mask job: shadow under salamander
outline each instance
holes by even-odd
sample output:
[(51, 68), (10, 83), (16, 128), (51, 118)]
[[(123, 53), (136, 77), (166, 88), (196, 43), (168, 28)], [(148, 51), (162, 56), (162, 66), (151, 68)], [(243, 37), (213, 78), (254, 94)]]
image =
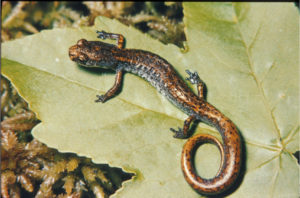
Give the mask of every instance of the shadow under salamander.
[[(78, 64), (77, 65), (78, 67), (81, 71), (89, 73), (91, 75), (95, 75), (101, 77), (99, 76), (105, 75), (109, 75), (116, 76), (116, 72), (114, 70), (101, 68), (99, 67), (85, 67)], [(117, 92), (116, 92), (115, 96), (119, 94), (122, 91), (123, 87), (123, 81), (122, 79), (121, 86)], [(112, 82), (111, 87), (114, 85), (114, 82)], [(124, 74), (126, 74), (125, 72)], [(106, 91), (108, 91), (107, 89)]]

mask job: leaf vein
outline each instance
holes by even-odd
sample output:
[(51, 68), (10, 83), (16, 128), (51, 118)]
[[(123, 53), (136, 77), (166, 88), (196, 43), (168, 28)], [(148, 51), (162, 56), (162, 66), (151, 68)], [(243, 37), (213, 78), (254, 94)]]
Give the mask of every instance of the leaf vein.
[[(280, 137), (281, 137), (279, 128), (274, 115), (272, 111), (268, 101), (264, 90), (258, 78), (255, 73), (254, 67), (253, 66), (253, 62), (251, 56), (251, 52), (250, 54), (249, 47), (245, 42), (245, 40), (240, 28), (239, 21), (238, 19), (237, 21), (237, 28), (242, 39), (241, 40), (242, 43), (246, 51), (246, 52), (248, 59), (248, 63), (250, 71), (250, 73), (253, 78), (260, 93), (263, 99), (264, 105), (269, 113), (271, 121), (272, 121), (275, 128), (275, 132), (274, 133), (278, 141), (280, 141)], [(236, 15), (237, 17), (236, 9), (234, 9)]]

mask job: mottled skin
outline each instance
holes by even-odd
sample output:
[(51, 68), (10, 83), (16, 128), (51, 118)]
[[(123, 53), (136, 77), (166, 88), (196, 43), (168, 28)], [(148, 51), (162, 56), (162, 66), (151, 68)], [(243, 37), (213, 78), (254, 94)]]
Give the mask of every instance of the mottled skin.
[[(183, 129), (179, 128), (178, 130), (170, 129), (175, 133), (174, 137), (179, 138), (187, 138), (190, 125), (194, 120), (201, 120), (217, 128), (222, 137), (223, 143), (222, 145), (218, 139), (210, 135), (206, 135), (202, 134), (191, 137), (184, 146), (181, 161), (182, 169), (186, 180), (195, 190), (202, 194), (213, 195), (223, 192), (231, 186), (238, 176), (241, 164), (241, 140), (237, 129), (233, 123), (213, 106), (204, 100), (203, 93), (204, 84), (200, 79), (197, 73), (192, 73), (187, 70), (189, 76), (187, 79), (192, 83), (197, 85), (198, 91), (198, 95), (194, 94), (177, 74), (171, 64), (159, 56), (147, 51), (132, 49), (123, 49), (123, 43), (124, 39), (122, 35), (96, 31), (99, 38), (104, 39), (108, 38), (118, 40), (117, 45), (113, 45), (98, 41), (87, 41), (84, 39), (79, 40), (76, 45), (70, 47), (69, 52), (70, 59), (86, 67), (98, 67), (112, 69), (116, 71), (116, 77), (115, 84), (106, 94), (99, 96), (96, 102), (104, 102), (113, 96), (119, 89), (122, 81), (123, 71), (131, 72), (143, 78), (152, 84), (161, 93), (165, 96), (175, 105), (186, 113), (189, 117), (185, 120)], [(215, 177), (210, 179), (204, 179), (197, 175), (193, 163), (193, 157), (198, 146), (204, 143), (211, 143), (216, 145), (220, 150), (222, 159), (219, 171)]]

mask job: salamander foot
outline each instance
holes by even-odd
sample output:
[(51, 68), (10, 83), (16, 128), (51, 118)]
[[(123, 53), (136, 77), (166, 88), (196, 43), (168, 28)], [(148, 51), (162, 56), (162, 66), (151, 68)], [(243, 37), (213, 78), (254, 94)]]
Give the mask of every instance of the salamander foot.
[(176, 138), (180, 139), (184, 139), (188, 137), (184, 134), (184, 133), (182, 129), (183, 128), (178, 127), (178, 130), (176, 130), (172, 128), (170, 128), (171, 131), (175, 133), (173, 137)]
[(195, 72), (193, 73), (188, 70), (186, 70), (186, 73), (190, 76), (185, 79), (189, 81), (193, 84), (196, 84), (203, 83), (199, 76), (197, 72)]
[(97, 99), (96, 98), (95, 102), (100, 102), (104, 103), (106, 98), (105, 99), (105, 95), (96, 95)]

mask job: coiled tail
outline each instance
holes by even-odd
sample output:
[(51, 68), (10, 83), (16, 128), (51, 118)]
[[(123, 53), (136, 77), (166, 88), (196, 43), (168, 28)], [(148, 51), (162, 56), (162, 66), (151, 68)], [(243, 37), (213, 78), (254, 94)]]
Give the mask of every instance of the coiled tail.
[[(241, 165), (241, 139), (237, 129), (233, 123), (229, 119), (222, 115), (221, 119), (215, 120), (215, 123), (212, 123), (219, 131), (221, 133), (223, 141), (223, 145), (219, 140), (213, 136), (205, 134), (196, 135), (190, 138), (189, 139), (184, 146), (182, 153), (181, 164), (184, 176), (188, 183), (198, 192), (202, 194), (208, 195), (212, 195), (219, 194), (227, 190), (235, 181), (238, 177)], [(214, 178), (209, 179), (205, 179), (197, 175), (196, 171), (194, 166), (193, 159), (195, 152), (200, 145), (206, 143), (211, 143), (217, 146), (220, 151), (221, 155), (221, 165), (219, 170), (217, 174)]]

